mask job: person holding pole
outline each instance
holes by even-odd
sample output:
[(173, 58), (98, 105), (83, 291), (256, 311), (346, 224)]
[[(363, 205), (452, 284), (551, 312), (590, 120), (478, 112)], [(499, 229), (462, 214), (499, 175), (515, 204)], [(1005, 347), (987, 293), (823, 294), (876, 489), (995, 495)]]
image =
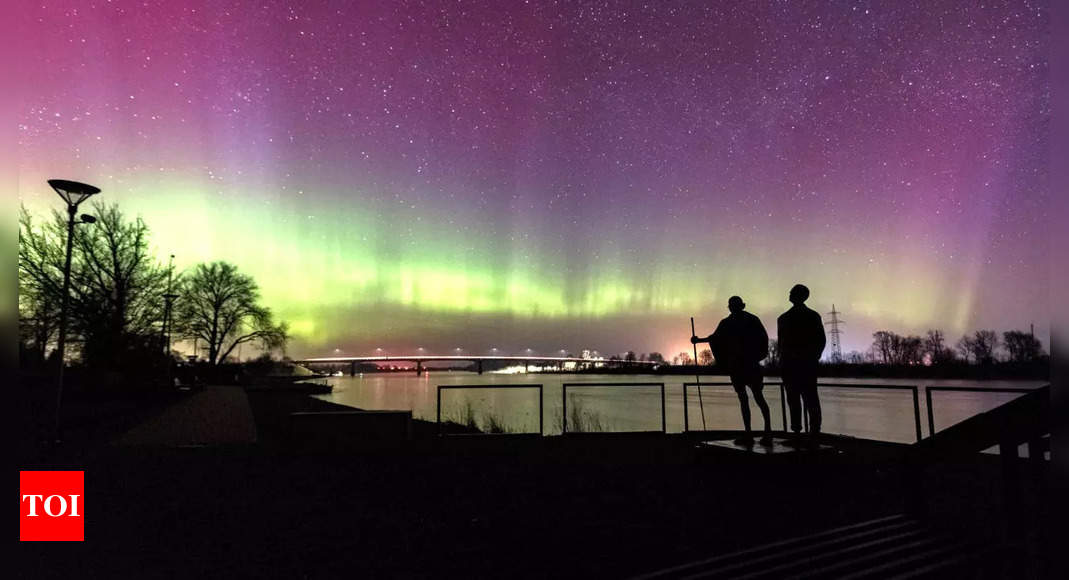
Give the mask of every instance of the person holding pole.
[(789, 300), (794, 305), (777, 319), (777, 332), (783, 382), (790, 413), (790, 428), (796, 434), (802, 430), (801, 421), (803, 400), (808, 418), (810, 434), (809, 443), (814, 443), (821, 430), (822, 415), (817, 390), (818, 365), (826, 343), (824, 327), (820, 314), (805, 306), (810, 293), (806, 286), (797, 283), (790, 291)]
[(739, 296), (732, 296), (728, 302), (729, 316), (720, 321), (714, 333), (703, 339), (693, 335), (690, 341), (694, 344), (701, 342), (709, 343), (717, 364), (725, 369), (738, 396), (745, 432), (745, 434), (734, 441), (739, 444), (752, 445), (754, 441), (751, 429), (751, 416), (746, 388), (749, 387), (755, 402), (761, 411), (764, 423), (764, 433), (759, 443), (768, 446), (772, 445), (771, 427), (769, 406), (763, 396), (763, 373), (760, 363), (768, 354), (768, 334), (758, 317), (744, 310), (745, 304)]

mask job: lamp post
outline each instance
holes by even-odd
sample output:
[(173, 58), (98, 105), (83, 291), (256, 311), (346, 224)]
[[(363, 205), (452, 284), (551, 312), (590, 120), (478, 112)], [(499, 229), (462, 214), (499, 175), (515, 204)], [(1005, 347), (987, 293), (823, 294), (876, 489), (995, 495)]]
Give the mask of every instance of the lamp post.
[(59, 364), (57, 376), (57, 388), (56, 405), (53, 434), (55, 443), (59, 441), (60, 429), (60, 414), (64, 381), (65, 353), (70, 286), (70, 273), (72, 257), (74, 226), (78, 223), (93, 223), (97, 220), (92, 216), (84, 214), (76, 221), (77, 209), (80, 203), (101, 191), (95, 186), (68, 180), (52, 179), (47, 182), (67, 204), (68, 219), (63, 288), (61, 302), (59, 333), (57, 341), (57, 353)]
[(172, 389), (173, 385), (173, 360), (171, 356), (172, 332), (172, 310), (175, 299), (178, 298), (178, 294), (174, 293), (172, 284), (174, 255), (172, 253), (169, 260), (168, 271), (167, 292), (163, 295), (164, 301), (164, 314), (163, 333), (164, 353), (167, 372), (167, 387)]

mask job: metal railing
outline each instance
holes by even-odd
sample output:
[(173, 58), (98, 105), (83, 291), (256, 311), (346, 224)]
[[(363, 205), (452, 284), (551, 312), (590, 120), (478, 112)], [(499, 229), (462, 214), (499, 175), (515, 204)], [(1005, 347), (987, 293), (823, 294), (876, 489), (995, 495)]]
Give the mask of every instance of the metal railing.
[[(923, 439), (919, 403), (919, 387), (915, 385), (898, 385), (851, 383), (818, 383), (816, 388), (867, 389), (902, 390), (911, 391), (913, 405), (915, 430), (917, 441)], [(732, 386), (731, 382), (695, 383), (683, 383), (684, 419), (684, 432), (689, 431), (689, 422), (687, 386)], [(781, 413), (785, 432), (787, 428), (787, 403), (784, 385), (782, 381), (773, 381), (764, 383), (765, 386), (780, 386), (780, 395)], [(805, 423), (805, 429), (808, 430), (808, 415), (804, 410), (803, 404), (803, 419)]]
[(483, 390), (488, 389), (537, 389), (538, 393), (538, 436), (544, 436), (544, 419), (543, 384), (498, 384), (496, 385), (437, 385), (436, 422), (439, 436), (446, 435), (443, 431), (442, 418), (442, 390), (477, 389)]
[[(703, 402), (700, 396), (700, 388), (704, 386), (724, 387), (725, 386), (735, 386), (730, 382), (684, 382), (682, 387), (683, 391), (683, 397), (684, 433), (690, 432), (689, 423), (689, 399), (687, 395), (687, 391), (688, 387), (698, 387), (699, 393), (699, 400), (703, 407)], [(784, 387), (782, 383), (769, 382), (764, 384), (770, 386), (778, 386), (780, 391), (781, 417), (783, 426), (782, 431), (787, 433), (787, 411), (785, 393)]]
[(1037, 390), (1030, 388), (1008, 387), (992, 388), (970, 387), (944, 386), (926, 386), (925, 390), (929, 436), (934, 435), (936, 431), (935, 424), (932, 391), (981, 393), (985, 392), (996, 393), (1013, 393), (1024, 394)]
[[(919, 400), (919, 391), (922, 387), (925, 392), (929, 437), (936, 432), (932, 392), (952, 392), (1025, 394), (1036, 390), (1032, 388), (1014, 387), (986, 388), (978, 387), (901, 385), (897, 384), (840, 383), (817, 383), (818, 388), (828, 388), (866, 390), (872, 389), (909, 391), (912, 396), (915, 433), (918, 442), (923, 438)], [(437, 408), (436, 419), (439, 435), (443, 435), (442, 414), (442, 391), (448, 389), (538, 389), (539, 435), (544, 435), (544, 401), (542, 384), (506, 384), (502, 385), (437, 385)], [(635, 383), (600, 383), (562, 383), (562, 433), (568, 433), (567, 394), (569, 388), (586, 387), (659, 387), (661, 399), (661, 432), (667, 433), (665, 393), (665, 382)], [(715, 387), (728, 387), (734, 385), (730, 382), (715, 382), (686, 382), (682, 383), (684, 433), (690, 432), (688, 388)], [(785, 387), (782, 381), (765, 382), (764, 386), (779, 387), (782, 431), (788, 432), (788, 409)], [(803, 405), (803, 420), (808, 431), (808, 417)]]
[(568, 433), (567, 424), (568, 415), (567, 410), (567, 392), (569, 387), (656, 387), (660, 387), (661, 417), (661, 433), (667, 433), (666, 411), (665, 398), (665, 386), (664, 382), (654, 383), (595, 383), (583, 382), (585, 383), (562, 383), (562, 434)]

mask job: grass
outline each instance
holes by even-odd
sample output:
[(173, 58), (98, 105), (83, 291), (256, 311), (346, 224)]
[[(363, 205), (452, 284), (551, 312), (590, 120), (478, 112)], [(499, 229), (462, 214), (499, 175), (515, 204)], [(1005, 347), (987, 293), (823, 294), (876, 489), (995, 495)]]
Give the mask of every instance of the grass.
[(502, 421), (495, 414), (488, 413), (484, 415), (485, 421), (485, 425), (484, 432), (494, 434), (512, 433), (511, 429), (504, 425)]
[[(596, 411), (587, 409), (581, 399), (577, 399), (574, 394), (569, 397), (568, 407), (568, 432), (587, 432), (585, 433), (610, 431), (611, 427), (607, 422), (603, 422), (601, 415)], [(559, 413), (557, 416), (560, 429), (564, 432), (563, 418)]]
[(471, 402), (466, 400), (463, 408), (462, 409), (462, 415), (459, 423), (473, 430), (480, 430), (476, 418), (475, 412)]
[(490, 434), (502, 434), (515, 432), (499, 416), (491, 412), (483, 414), (483, 419), (481, 423), (478, 419), (476, 412), (470, 400), (466, 400), (460, 410), (459, 417), (453, 416), (450, 421), (451, 422), (466, 428), (472, 432), (480, 432)]

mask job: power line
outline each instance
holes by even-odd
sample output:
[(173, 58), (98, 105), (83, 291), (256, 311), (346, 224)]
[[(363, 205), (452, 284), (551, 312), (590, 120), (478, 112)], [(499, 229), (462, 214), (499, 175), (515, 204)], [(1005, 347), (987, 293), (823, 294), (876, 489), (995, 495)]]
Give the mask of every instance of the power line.
[(837, 311), (833, 303), (832, 311), (827, 314), (832, 318), (824, 324), (831, 326), (829, 332), (831, 339), (831, 353), (830, 358), (832, 362), (838, 363), (843, 361), (841, 345), (841, 336), (842, 332), (838, 326), (846, 322), (839, 318), (841, 312)]

